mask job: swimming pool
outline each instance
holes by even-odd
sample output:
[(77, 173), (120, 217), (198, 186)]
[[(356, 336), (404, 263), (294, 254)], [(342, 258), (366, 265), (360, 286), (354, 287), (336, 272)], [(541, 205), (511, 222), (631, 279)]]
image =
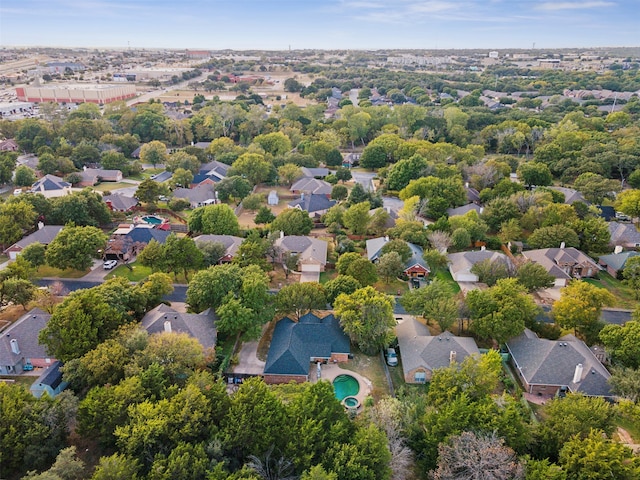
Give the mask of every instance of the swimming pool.
[(164, 219), (160, 217), (149, 215), (142, 217), (142, 220), (149, 224), (158, 225), (163, 223)]
[(359, 383), (357, 379), (350, 375), (345, 374), (341, 374), (334, 379), (333, 382), (336, 398), (341, 401), (345, 398), (357, 395), (360, 389)]
[(346, 397), (342, 402), (346, 407), (353, 409), (357, 408), (361, 405), (359, 401), (356, 397), (350, 396)]

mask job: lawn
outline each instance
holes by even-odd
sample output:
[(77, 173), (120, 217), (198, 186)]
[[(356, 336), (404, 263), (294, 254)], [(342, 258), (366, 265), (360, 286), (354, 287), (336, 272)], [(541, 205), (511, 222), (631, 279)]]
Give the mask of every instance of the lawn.
[(319, 283), (324, 284), (338, 276), (338, 274), (337, 270), (330, 270), (322, 272), (321, 271), (320, 276)]
[(22, 385), (26, 388), (29, 389), (33, 382), (39, 377), (31, 375), (26, 376), (24, 375), (14, 376), (10, 376), (2, 375), (0, 378), (0, 382), (4, 382), (8, 384), (17, 384)]
[(627, 431), (632, 438), (633, 438), (635, 443), (640, 443), (640, 425), (638, 425), (638, 422), (628, 416), (620, 415), (616, 417), (615, 422), (616, 427), (620, 427)]
[(129, 265), (131, 269), (128, 268), (124, 265), (120, 265), (117, 267), (104, 278), (107, 279), (115, 277), (122, 277), (126, 278), (130, 281), (134, 282), (138, 282), (142, 280), (152, 273), (152, 269), (134, 262)]
[(633, 289), (625, 284), (621, 281), (614, 278), (610, 275), (601, 271), (599, 274), (599, 279), (584, 278), (584, 281), (600, 288), (603, 288), (611, 292), (616, 298), (616, 303), (613, 307), (629, 309), (634, 309), (638, 306), (639, 302), (635, 297)]
[(42, 265), (44, 266), (40, 266), (36, 272), (35, 276), (39, 278), (53, 277), (64, 278), (80, 278), (84, 276), (90, 272), (90, 270), (83, 271), (72, 269), (66, 269), (64, 270), (55, 268), (47, 265)]
[(91, 187), (95, 191), (103, 192), (108, 191), (112, 191), (117, 189), (130, 187), (135, 186), (130, 183), (116, 182), (103, 182)]
[(372, 397), (377, 401), (390, 394), (388, 385), (384, 371), (382, 360), (380, 355), (370, 356), (364, 354), (356, 347), (352, 347), (353, 358), (346, 362), (340, 364), (340, 367), (349, 370), (356, 372), (369, 379), (372, 383)]
[(461, 291), (460, 287), (457, 282), (452, 279), (451, 273), (447, 270), (436, 270), (435, 274), (435, 278), (437, 278), (446, 283), (449, 284), (453, 292), (457, 294)]
[(392, 279), (388, 284), (383, 281), (385, 280), (380, 280), (373, 285), (376, 290), (390, 295), (401, 295), (409, 291), (408, 282), (396, 279)]

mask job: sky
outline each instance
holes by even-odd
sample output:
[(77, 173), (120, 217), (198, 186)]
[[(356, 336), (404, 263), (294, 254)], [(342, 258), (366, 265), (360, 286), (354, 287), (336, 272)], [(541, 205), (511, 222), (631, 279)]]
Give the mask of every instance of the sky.
[(0, 0), (0, 46), (39, 46), (228, 49), (242, 50), (253, 49), (272, 50), (303, 49), (366, 49), (533, 48), (543, 48), (621, 46), (640, 46), (640, 0), (315, 0)]

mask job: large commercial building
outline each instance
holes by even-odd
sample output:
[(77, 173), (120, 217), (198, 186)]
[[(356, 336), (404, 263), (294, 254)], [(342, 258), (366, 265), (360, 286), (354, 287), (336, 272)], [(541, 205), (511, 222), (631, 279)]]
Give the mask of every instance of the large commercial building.
[(133, 85), (116, 85), (108, 84), (100, 85), (79, 84), (75, 85), (58, 85), (36, 86), (16, 87), (16, 93), (20, 101), (34, 102), (83, 103), (105, 104), (134, 97), (136, 94), (136, 87)]

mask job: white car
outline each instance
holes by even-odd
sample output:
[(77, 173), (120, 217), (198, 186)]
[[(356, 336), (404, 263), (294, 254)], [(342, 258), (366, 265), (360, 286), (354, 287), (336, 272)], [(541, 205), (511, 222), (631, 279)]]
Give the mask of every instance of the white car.
[(105, 262), (104, 260), (103, 267), (106, 271), (107, 270), (113, 269), (117, 264), (117, 260), (106, 260)]
[(390, 366), (397, 366), (398, 364), (398, 360), (396, 352), (394, 348), (388, 348), (387, 351), (387, 364)]

